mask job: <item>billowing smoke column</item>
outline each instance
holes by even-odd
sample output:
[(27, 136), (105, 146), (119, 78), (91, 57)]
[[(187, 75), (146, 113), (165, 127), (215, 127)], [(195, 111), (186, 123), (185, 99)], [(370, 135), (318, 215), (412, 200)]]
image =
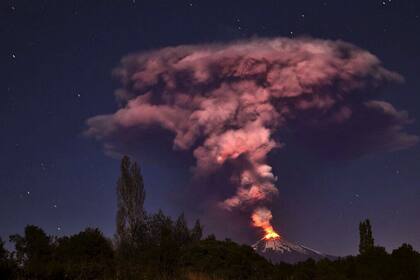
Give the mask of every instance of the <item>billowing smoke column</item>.
[(350, 44), (339, 41), (276, 38), (272, 39), (258, 39), (224, 44), (196, 45), (171, 47), (125, 57), (114, 73), (124, 86), (115, 93), (122, 107), (115, 114), (95, 116), (87, 121), (88, 127), (87, 134), (107, 142), (128, 130), (159, 126), (174, 133), (174, 149), (192, 150), (197, 161), (195, 174), (207, 175), (218, 171), (229, 162), (235, 166), (235, 173), (231, 180), (236, 186), (236, 194), (220, 202), (220, 206), (228, 210), (239, 208), (253, 209), (252, 219), (255, 226), (270, 230), (271, 211), (263, 207), (279, 192), (275, 186), (276, 178), (271, 167), (267, 162), (267, 155), (274, 149), (283, 145), (272, 137), (277, 132), (293, 124), (302, 129), (315, 129), (319, 127), (347, 125), (353, 121), (356, 113), (369, 116), (369, 126), (377, 128), (377, 139), (371, 138), (369, 142), (388, 150), (404, 148), (417, 143), (417, 137), (402, 132), (403, 126), (410, 122), (405, 112), (398, 111), (390, 104), (384, 101), (371, 100), (373, 90), (390, 82), (402, 82), (402, 77), (396, 73), (386, 70), (375, 56)]

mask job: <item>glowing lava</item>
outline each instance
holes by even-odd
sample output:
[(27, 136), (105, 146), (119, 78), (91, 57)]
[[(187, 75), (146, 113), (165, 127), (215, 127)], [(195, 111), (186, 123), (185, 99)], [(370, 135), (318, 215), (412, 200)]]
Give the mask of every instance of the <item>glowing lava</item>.
[(260, 208), (255, 209), (252, 215), (252, 217), (253, 225), (262, 229), (265, 233), (263, 239), (267, 240), (280, 238), (280, 235), (276, 232), (271, 224), (272, 214), (270, 210), (264, 207), (260, 207)]
[(264, 239), (268, 240), (271, 239), (275, 239), (280, 238), (280, 235), (276, 232), (275, 231), (272, 227), (268, 227), (270, 228), (265, 228), (264, 230), (266, 234), (265, 233)]

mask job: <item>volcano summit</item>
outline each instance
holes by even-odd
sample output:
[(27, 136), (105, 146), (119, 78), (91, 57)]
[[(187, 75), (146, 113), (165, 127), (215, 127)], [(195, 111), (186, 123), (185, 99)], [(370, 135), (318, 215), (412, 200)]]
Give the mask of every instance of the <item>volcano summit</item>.
[(311, 258), (315, 260), (318, 260), (326, 258), (330, 259), (334, 259), (335, 257), (328, 255), (304, 246), (292, 243), (278, 236), (273, 238), (263, 238), (257, 242), (252, 246), (255, 251), (270, 261), (274, 263), (284, 262), (287, 263), (295, 263), (299, 262), (304, 261)]

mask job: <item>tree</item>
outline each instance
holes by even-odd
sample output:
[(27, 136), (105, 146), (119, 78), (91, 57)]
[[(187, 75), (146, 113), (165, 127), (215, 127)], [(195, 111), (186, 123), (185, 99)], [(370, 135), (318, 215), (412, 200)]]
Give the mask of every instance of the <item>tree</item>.
[(119, 279), (131, 279), (138, 278), (140, 271), (139, 262), (142, 246), (146, 243), (145, 226), (145, 212), (144, 207), (145, 193), (143, 180), (137, 163), (132, 163), (128, 156), (124, 156), (121, 161), (120, 170), (120, 176), (117, 182), (117, 207), (116, 226), (117, 256), (117, 274)]
[(194, 225), (194, 226), (191, 231), (191, 237), (192, 241), (196, 242), (201, 240), (202, 239), (203, 231), (203, 226), (201, 224), (199, 219), (197, 219)]
[(174, 275), (176, 271), (179, 257), (179, 244), (176, 237), (174, 224), (170, 217), (165, 215), (160, 209), (157, 213), (147, 217), (147, 242), (143, 248), (142, 257), (141, 255), (142, 262), (147, 268), (145, 272), (146, 278), (151, 279), (175, 279)]
[(174, 230), (175, 238), (180, 247), (185, 246), (190, 240), (190, 232), (188, 228), (187, 221), (186, 221), (184, 213), (182, 213), (178, 218), (175, 223)]
[(373, 237), (371, 225), (369, 220), (367, 218), (366, 220), (360, 223), (359, 226), (359, 234), (360, 238), (359, 249), (359, 253), (362, 255), (367, 253), (371, 251), (374, 247), (374, 239)]
[[(195, 273), (201, 273), (210, 277), (203, 279), (239, 279), (243, 280), (270, 279), (277, 279), (272, 276), (274, 266), (261, 256), (256, 253), (250, 246), (244, 245), (240, 245), (231, 241), (220, 241), (213, 239), (206, 239), (192, 244), (185, 249), (181, 256), (181, 265), (184, 271)], [(292, 280), (297, 278), (288, 278)]]
[(53, 247), (51, 241), (51, 237), (47, 236), (41, 228), (33, 225), (29, 225), (25, 227), (24, 236), (16, 235), (10, 236), (10, 241), (15, 243), (15, 248), (18, 265), (24, 269), (26, 277), (32, 279), (48, 279), (49, 272), (47, 264), (51, 261), (52, 257)]
[(4, 247), (4, 242), (0, 237), (0, 260), (2, 260), (7, 259), (8, 255), (8, 253), (6, 249)]
[(111, 242), (105, 238), (99, 229), (88, 228), (83, 231), (69, 237), (64, 237), (57, 239), (55, 258), (58, 262), (63, 275), (70, 279), (114, 279), (114, 254)]
[(117, 183), (117, 216), (116, 220), (117, 236), (117, 241), (120, 242), (133, 240), (134, 236), (140, 225), (144, 220), (145, 213), (144, 208), (145, 193), (143, 180), (137, 163), (131, 163), (129, 157), (124, 156), (121, 161), (120, 169), (121, 173)]
[(392, 258), (394, 279), (416, 279), (414, 280), (420, 279), (420, 254), (414, 250), (412, 246), (408, 244), (404, 244), (399, 248), (394, 250), (391, 255)]
[(16, 277), (15, 273), (17, 268), (15, 263), (12, 258), (10, 253), (4, 248), (4, 242), (0, 237), (0, 279), (15, 279)]
[(365, 221), (366, 225), (366, 243), (368, 250), (373, 248), (374, 246), (374, 240), (372, 232), (372, 228), (369, 220), (368, 219)]

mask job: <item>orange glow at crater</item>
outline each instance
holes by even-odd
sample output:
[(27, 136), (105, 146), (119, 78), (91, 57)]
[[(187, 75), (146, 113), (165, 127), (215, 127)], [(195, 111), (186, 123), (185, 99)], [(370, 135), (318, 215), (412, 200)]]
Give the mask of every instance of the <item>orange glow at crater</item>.
[(271, 239), (275, 239), (280, 238), (280, 235), (271, 227), (264, 229), (265, 233), (266, 233), (264, 237), (264, 239), (268, 240)]
[(270, 239), (275, 239), (280, 238), (280, 235), (276, 232), (271, 224), (272, 214), (270, 210), (266, 208), (262, 207), (254, 210), (252, 217), (253, 225), (262, 229), (265, 233), (263, 239), (269, 240)]

